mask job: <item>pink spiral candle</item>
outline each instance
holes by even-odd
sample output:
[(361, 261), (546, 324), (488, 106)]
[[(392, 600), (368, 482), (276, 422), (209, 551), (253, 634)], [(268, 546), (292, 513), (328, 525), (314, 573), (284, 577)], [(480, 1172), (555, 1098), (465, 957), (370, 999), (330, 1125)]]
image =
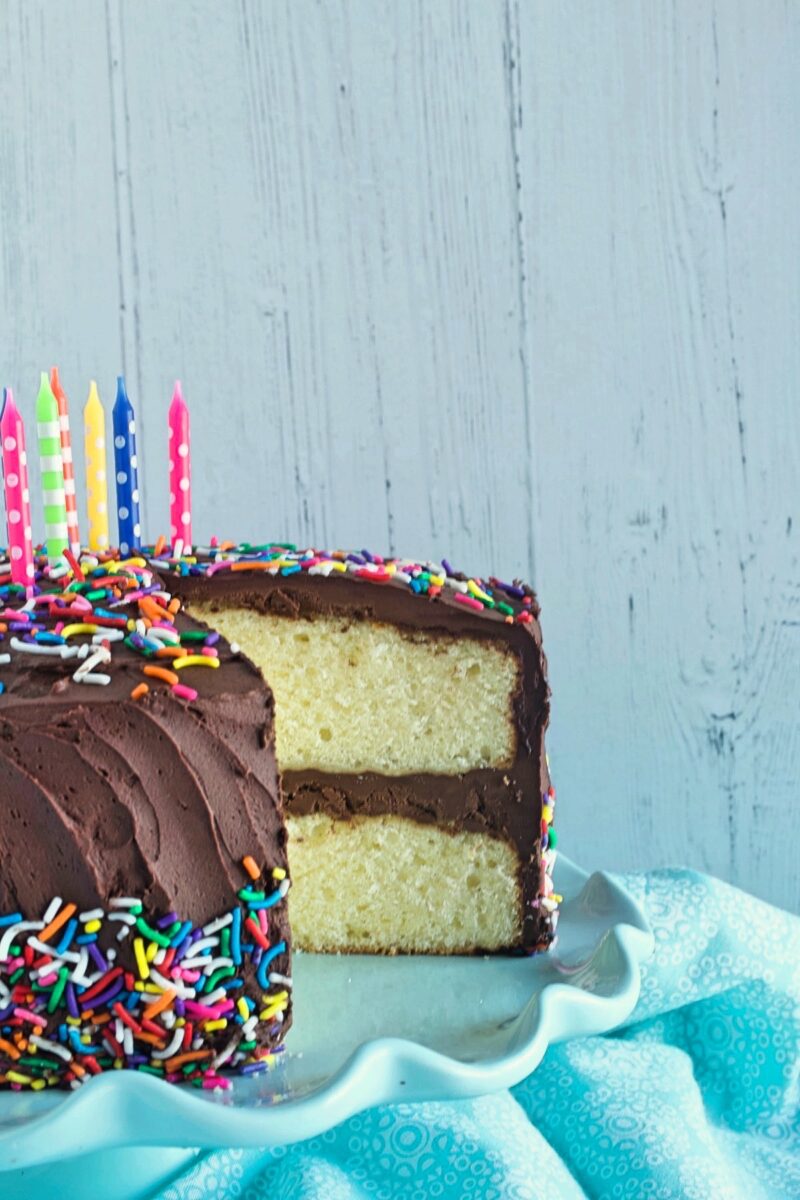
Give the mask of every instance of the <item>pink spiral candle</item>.
[(173, 547), (180, 541), (186, 549), (192, 545), (191, 488), (190, 433), (189, 411), (182, 395), (180, 381), (176, 381), (168, 418), (169, 433), (170, 485), (170, 534)]
[(0, 441), (2, 445), (2, 456), (12, 581), (25, 587), (30, 595), (34, 578), (34, 553), (33, 549), (24, 426), (22, 418), (14, 402), (12, 392), (9, 387), (5, 392), (5, 402), (0, 420)]

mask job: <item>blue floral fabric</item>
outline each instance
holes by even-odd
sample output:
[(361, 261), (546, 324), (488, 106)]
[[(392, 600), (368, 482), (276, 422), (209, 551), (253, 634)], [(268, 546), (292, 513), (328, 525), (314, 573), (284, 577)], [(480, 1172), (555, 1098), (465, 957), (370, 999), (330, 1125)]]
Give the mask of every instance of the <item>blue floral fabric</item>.
[(388, 1106), (371, 1110), (310, 1141), (273, 1151), (243, 1150), (208, 1154), (162, 1192), (160, 1200), (312, 1200), (428, 1200), (439, 1197), (474, 1197), (478, 1200), (606, 1200), (789, 1200), (800, 1195), (800, 919), (774, 909), (717, 880), (681, 869), (624, 875), (620, 881), (642, 905), (654, 929), (657, 950), (643, 970), (640, 1003), (624, 1027), (607, 1036), (576, 1040), (550, 1048), (538, 1070), (512, 1091), (471, 1101)]

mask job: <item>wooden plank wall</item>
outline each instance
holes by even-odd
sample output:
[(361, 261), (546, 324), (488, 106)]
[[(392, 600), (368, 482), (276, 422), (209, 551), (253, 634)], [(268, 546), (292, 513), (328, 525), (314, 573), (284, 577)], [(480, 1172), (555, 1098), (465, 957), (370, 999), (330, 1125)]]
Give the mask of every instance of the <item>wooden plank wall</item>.
[(582, 863), (618, 868), (688, 861), (793, 909), (800, 909), (800, 687), (800, 327), (799, 7), (776, 0), (679, 0), (656, 4), (529, 0), (242, 0), (238, 2), (141, 0), (7, 0), (0, 10), (0, 342), (3, 372), (31, 416), (39, 369), (56, 359), (77, 408), (93, 375), (110, 405), (116, 371), (123, 367), (139, 417), (146, 530), (166, 528), (165, 412), (173, 378), (180, 374), (194, 414), (197, 534), (281, 537), (448, 556), (468, 568), (533, 577), (541, 595), (555, 704), (550, 753), (559, 790), (562, 845)]

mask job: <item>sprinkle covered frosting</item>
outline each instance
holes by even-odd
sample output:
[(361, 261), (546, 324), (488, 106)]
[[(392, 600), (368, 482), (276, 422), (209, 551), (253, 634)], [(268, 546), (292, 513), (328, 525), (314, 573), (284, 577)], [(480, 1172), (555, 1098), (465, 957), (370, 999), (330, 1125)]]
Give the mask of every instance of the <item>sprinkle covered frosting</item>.
[(170, 594), (142, 556), (121, 559), (115, 552), (100, 556), (84, 552), (78, 559), (67, 549), (63, 562), (49, 567), (45, 559), (38, 558), (32, 595), (12, 582), (7, 560), (0, 560), (0, 636), (9, 649), (0, 654), (0, 666), (8, 664), (14, 655), (46, 656), (68, 666), (74, 684), (107, 686), (112, 679), (108, 672), (118, 643), (142, 658), (143, 682), (134, 689), (140, 697), (149, 687), (147, 679), (158, 679), (183, 699), (196, 699), (197, 691), (178, 676), (185, 667), (218, 668), (217, 634), (208, 630), (177, 631), (175, 619), (182, 602)]
[[(2, 842), (6, 850), (10, 823), (34, 823), (42, 795), (59, 821), (27, 840), (46, 876), (70, 859), (71, 843), (62, 847), (50, 840), (54, 826), (78, 844), (78, 867), (69, 867), (86, 890), (86, 873), (106, 870), (122, 880), (122, 890), (95, 892), (104, 899), (87, 907), (66, 892), (33, 911), (30, 901), (0, 912), (0, 1086), (37, 1091), (52, 1086), (76, 1087), (102, 1070), (128, 1068), (204, 1088), (229, 1088), (228, 1071), (248, 1075), (265, 1069), (280, 1050), (291, 997), (285, 911), (290, 882), (284, 865), (260, 865), (258, 852), (239, 855), (238, 865), (218, 867), (212, 894), (223, 895), (229, 878), (229, 901), (206, 921), (154, 903), (153, 897), (169, 897), (169, 879), (197, 875), (196, 857), (217, 839), (241, 843), (244, 835), (223, 825), (216, 836), (212, 829), (227, 818), (205, 808), (208, 784), (197, 782), (197, 810), (187, 811), (187, 793), (166, 794), (158, 803), (179, 813), (169, 828), (180, 830), (180, 809), (186, 810), (186, 845), (163, 845), (167, 823), (153, 833), (155, 862), (168, 882), (152, 875), (148, 858), (130, 873), (146, 882), (146, 894), (124, 894), (129, 875), (115, 867), (118, 830), (102, 824), (98, 840), (111, 839), (84, 871), (80, 860), (92, 854), (92, 836), (81, 842), (72, 822), (90, 824), (91, 795), (76, 815), (46, 777), (49, 759), (25, 760), (30, 726), (19, 723), (20, 703), (38, 720), (40, 697), (80, 708), (82, 690), (132, 701), (171, 701), (179, 709), (203, 698), (204, 682), (220, 672), (222, 649), (230, 669), (232, 652), (215, 632), (184, 619), (180, 606), (142, 554), (122, 560), (117, 553), (74, 555), (67, 549), (62, 562), (52, 565), (39, 553), (31, 595), (11, 581), (7, 560), (0, 559), (0, 727), (8, 713), (11, 756), (2, 761), (11, 774), (10, 809), (15, 809), (16, 779), (20, 780), (20, 812), (7, 810)], [(269, 795), (262, 781), (246, 776), (240, 798), (231, 782), (233, 812), (245, 810), (261, 831)], [(110, 741), (95, 732), (87, 744), (77, 725), (61, 735), (101, 763), (95, 788), (108, 790)], [(29, 882), (32, 868), (6, 858), (2, 895), (14, 897), (17, 886), (39, 888)], [(121, 808), (125, 781), (118, 794), (102, 800), (102, 821)], [(152, 823), (153, 797), (147, 797), (137, 820)], [(190, 886), (195, 909), (210, 884)], [(213, 748), (213, 731), (202, 716), (199, 730)], [(134, 682), (129, 691), (119, 694), (120, 679)], [(123, 836), (143, 842), (140, 830)]]
[[(265, 881), (251, 859), (243, 860), (248, 878), (230, 911), (200, 927), (173, 911), (151, 918), (137, 897), (113, 897), (107, 905), (78, 913), (76, 905), (56, 897), (35, 920), (26, 920), (20, 912), (0, 915), (0, 1084), (37, 1091), (55, 1085), (76, 1087), (104, 1069), (136, 1069), (173, 1082), (187, 1082), (202, 1088), (229, 1088), (229, 1080), (218, 1073), (223, 1068), (247, 1075), (266, 1069), (281, 1046), (265, 1048), (257, 1030), (279, 1039), (292, 983), (279, 969), (287, 944), (270, 940), (270, 909), (284, 901), (290, 884), (280, 867)], [(132, 966), (122, 963), (121, 944), (132, 946)], [(248, 976), (255, 974), (259, 1001), (244, 986)]]
[(404, 585), (413, 593), (433, 600), (445, 596), (469, 609), (510, 623), (529, 624), (538, 616), (539, 609), (532, 588), (517, 580), (509, 583), (494, 577), (471, 577), (454, 569), (446, 558), (436, 562), (382, 556), (369, 551), (301, 549), (291, 543), (271, 543), (255, 544), (212, 541), (209, 547), (197, 548), (194, 553), (184, 553), (183, 543), (177, 542), (174, 553), (162, 538), (148, 558), (159, 570), (184, 576), (198, 575), (212, 577), (221, 572), (263, 571), (270, 575), (285, 577), (300, 573), (328, 577), (347, 576), (378, 585)]

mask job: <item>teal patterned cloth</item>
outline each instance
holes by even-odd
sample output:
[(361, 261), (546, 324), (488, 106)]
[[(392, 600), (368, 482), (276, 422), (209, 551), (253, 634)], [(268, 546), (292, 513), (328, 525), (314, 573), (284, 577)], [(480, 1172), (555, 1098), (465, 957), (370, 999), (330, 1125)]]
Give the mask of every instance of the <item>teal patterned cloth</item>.
[(681, 869), (624, 875), (620, 881), (645, 909), (654, 930), (657, 950), (643, 972), (640, 1002), (626, 1025), (611, 1035), (577, 1040), (551, 1048), (539, 1068), (513, 1091), (469, 1101), (383, 1106), (353, 1118), (323, 1136), (281, 1150), (212, 1152), (161, 1193), (162, 1200), (311, 1200), (431, 1200), (438, 1197), (474, 1197), (478, 1200), (574, 1200), (584, 1197), (667, 1200), (785, 1200), (800, 1196), (800, 921), (712, 878)]

